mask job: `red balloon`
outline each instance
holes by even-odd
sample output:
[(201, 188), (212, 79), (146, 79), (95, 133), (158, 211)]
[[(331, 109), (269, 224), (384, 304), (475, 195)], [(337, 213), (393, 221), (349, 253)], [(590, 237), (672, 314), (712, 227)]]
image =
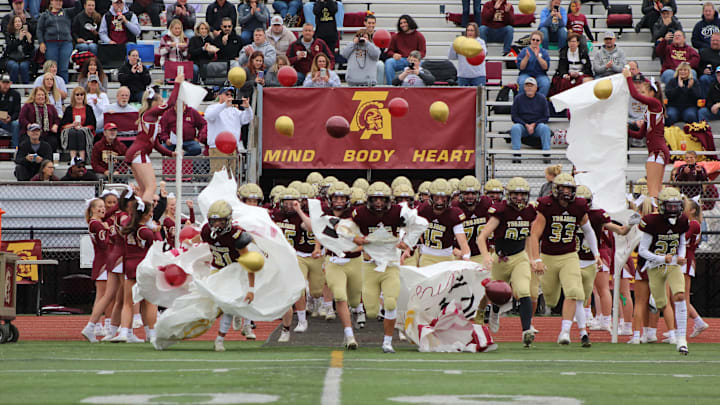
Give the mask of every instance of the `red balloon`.
[(399, 97), (394, 97), (396, 98), (392, 98), (388, 104), (389, 111), (392, 116), (397, 117), (401, 117), (407, 114), (409, 110), (409, 106), (407, 101), (403, 98)]
[(190, 225), (185, 225), (182, 229), (179, 234), (181, 242), (192, 239), (197, 235), (200, 233), (196, 228)]
[(279, 69), (277, 74), (278, 80), (283, 86), (287, 87), (291, 87), (296, 85), (298, 78), (297, 73), (293, 67), (289, 66), (284, 66)]
[(491, 281), (488, 277), (488, 279), (483, 280), (482, 284), (483, 284), (485, 288), (485, 292), (487, 296), (490, 301), (497, 305), (502, 305), (506, 303), (511, 299), (512, 295), (512, 290), (509, 284), (504, 281), (500, 280), (495, 280)]
[(170, 286), (174, 287), (178, 287), (184, 284), (187, 278), (187, 273), (180, 267), (174, 264), (171, 264), (166, 266), (161, 267), (160, 270), (164, 272), (165, 279)]
[(484, 51), (482, 51), (477, 55), (473, 57), (469, 58), (467, 58), (467, 62), (471, 65), (477, 66), (478, 65), (482, 64), (485, 59), (486, 55)]
[(329, 135), (335, 138), (341, 138), (345, 136), (349, 133), (349, 123), (344, 117), (335, 115), (337, 116), (331, 116), (326, 122), (326, 129)]
[(232, 133), (227, 131), (223, 131), (217, 135), (215, 143), (216, 143), (216, 148), (221, 152), (225, 154), (232, 154), (236, 149), (236, 142), (237, 142), (235, 137)]
[(380, 48), (386, 48), (389, 46), (391, 39), (391, 34), (387, 30), (379, 29), (374, 32), (373, 36), (373, 40), (374, 44)]

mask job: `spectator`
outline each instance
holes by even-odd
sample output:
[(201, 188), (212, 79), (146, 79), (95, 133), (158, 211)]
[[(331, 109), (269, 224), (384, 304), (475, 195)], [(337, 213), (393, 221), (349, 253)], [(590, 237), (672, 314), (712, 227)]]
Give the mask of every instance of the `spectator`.
[(614, 33), (611, 31), (606, 31), (603, 37), (604, 45), (598, 49), (593, 57), (592, 68), (595, 74), (595, 78), (600, 78), (612, 75), (621, 72), (626, 63), (626, 57), (624, 51), (616, 45), (616, 39)]
[(93, 172), (86, 169), (85, 164), (85, 159), (78, 157), (76, 157), (71, 160), (71, 165), (68, 169), (66, 173), (59, 181), (97, 181), (97, 175)]
[(40, 162), (40, 167), (38, 171), (29, 181), (37, 182), (38, 181), (61, 181), (54, 173), (54, 164), (52, 160), (47, 159)]
[(567, 29), (566, 27), (568, 23), (567, 12), (564, 8), (560, 6), (562, 0), (550, 0), (548, 6), (541, 11), (539, 29), (543, 34), (543, 48), (548, 49), (550, 42), (556, 43), (559, 48), (564, 48), (567, 44)]
[(50, 144), (40, 140), (41, 134), (41, 126), (32, 122), (25, 128), (23, 132), (27, 132), (28, 137), (20, 143), (15, 155), (15, 165), (14, 175), (18, 181), (29, 181), (35, 174), (39, 172), (41, 164), (44, 160), (52, 161), (53, 150)]
[[(276, 15), (271, 18), (271, 25), (266, 32), (266, 38), (275, 49), (278, 55), (282, 54), (285, 55), (291, 44), (296, 41), (295, 35), (283, 25), (283, 20), (280, 16)], [(277, 0), (276, 2), (272, 4), (277, 4)]]
[[(264, 29), (256, 28), (253, 34), (253, 42), (243, 47), (243, 48), (239, 55), (237, 63), (238, 66), (243, 66), (247, 64), (250, 56), (255, 52), (261, 52), (264, 57), (264, 66), (262, 70), (269, 69), (275, 62), (277, 55), (277, 53), (274, 46), (267, 40)], [(234, 66), (235, 62), (231, 62), (231, 66)]]
[[(315, 3), (315, 1), (309, 1), (303, 5), (303, 13), (305, 22), (311, 24), (315, 29), (316, 23), (315, 16), (313, 12)], [(336, 26), (338, 30), (343, 29), (344, 13), (344, 9), (343, 4), (340, 0), (336, 1), (338, 9), (334, 16), (336, 22)]]
[(96, 6), (95, 8), (98, 13), (102, 16), (109, 11), (112, 5), (112, 0), (96, 0)]
[(302, 0), (275, 0), (272, 5), (275, 12), (280, 16), (281, 26), (283, 23), (289, 27), (297, 27), (300, 18), (298, 14), (299, 10), (303, 8)]
[(665, 89), (668, 102), (667, 104), (665, 125), (669, 126), (681, 120), (687, 123), (692, 123), (698, 121), (697, 108), (697, 100), (702, 97), (699, 84), (692, 78), (690, 65), (686, 62), (681, 62), (675, 71), (674, 78), (668, 82)]
[(323, 40), (318, 38), (314, 38), (314, 27), (307, 22), (303, 27), (301, 36), (288, 48), (287, 55), (291, 64), (297, 72), (298, 76), (298, 85), (303, 83), (306, 75), (310, 70), (312, 66), (312, 62), (317, 54), (322, 53), (327, 55), (331, 59), (330, 70), (334, 65), (334, 61), (331, 50)]
[[(205, 142), (207, 138), (207, 122), (199, 112), (191, 107), (184, 105), (183, 118), (182, 148), (186, 156), (197, 156), (201, 154), (203, 149), (201, 142)], [(162, 114), (160, 131), (157, 135), (160, 140), (169, 150), (174, 151), (177, 144), (176, 124), (177, 118), (175, 109), (169, 109)]]
[[(645, 124), (645, 114), (647, 110), (647, 105), (644, 104), (635, 99), (631, 95), (629, 103), (628, 128), (634, 131), (639, 131), (641, 127)], [(636, 87), (639, 83), (643, 83), (645, 80), (644, 76), (640, 73), (638, 65), (636, 61), (630, 61), (628, 64)], [(632, 146), (644, 147), (646, 145), (640, 140), (636, 146), (633, 142), (636, 138), (627, 138)]]
[(64, 110), (63, 103), (64, 105), (64, 100), (61, 95), (59, 90), (56, 85), (52, 73), (45, 73), (43, 76), (42, 87), (46, 92), (48, 98), (47, 102), (54, 106), (59, 118), (62, 118), (62, 113)]
[(11, 88), (12, 82), (10, 78), (7, 74), (3, 74), (0, 78), (0, 128), (4, 129), (11, 134), (11, 142), (10, 146), (13, 148), (18, 147), (20, 131), (19, 126), (20, 100), (21, 96), (17, 91)]
[(80, 72), (78, 75), (78, 85), (84, 88), (87, 88), (88, 81), (88, 77), (94, 75), (98, 77), (100, 81), (100, 87), (102, 91), (106, 92), (108, 88), (108, 77), (105, 73), (102, 67), (100, 60), (96, 57), (91, 57), (85, 61), (81, 67)]
[(264, 0), (246, 0), (238, 6), (238, 23), (242, 29), (241, 34), (242, 46), (249, 44), (252, 40), (255, 29), (260, 28), (264, 31), (268, 26), (270, 19), (270, 13), (263, 1)]
[(247, 64), (243, 68), (246, 73), (246, 79), (245, 84), (237, 91), (242, 97), (250, 99), (254, 91), (255, 87), (259, 84), (264, 86), (264, 65), (265, 65), (263, 52), (255, 51), (251, 55)]
[[(525, 137), (536, 137), (540, 138), (541, 144), (543, 150), (550, 150), (551, 131), (547, 124), (549, 120), (549, 106), (546, 98), (538, 94), (538, 88), (536, 80), (530, 76), (523, 82), (524, 92), (514, 98), (511, 109), (511, 113), (513, 124), (511, 130), (511, 141), (513, 150), (521, 150), (521, 139)], [(513, 163), (519, 163), (519, 160), (514, 160)]]
[(87, 103), (92, 109), (95, 117), (96, 125), (96, 132), (101, 134), (104, 122), (104, 112), (110, 104), (109, 99), (106, 93), (102, 91), (99, 77), (96, 75), (90, 75), (87, 80)]
[(97, 47), (100, 39), (98, 31), (101, 23), (102, 16), (95, 11), (95, 0), (86, 0), (83, 11), (78, 14), (73, 18), (72, 27), (73, 39), (75, 43), (75, 49), (80, 52), (85, 52), (89, 51), (95, 55), (98, 55)]
[(237, 162), (237, 153), (227, 154), (222, 153), (216, 148), (215, 141), (218, 135), (222, 132), (231, 132), (237, 141), (237, 148), (241, 150), (245, 148), (240, 139), (241, 131), (242, 126), (249, 124), (253, 118), (253, 112), (246, 97), (242, 99), (242, 104), (243, 110), (240, 110), (236, 104), (233, 104), (234, 88), (230, 87), (225, 87), (218, 93), (218, 103), (208, 106), (205, 113), (205, 118), (207, 122), (208, 144), (210, 157), (228, 157), (226, 161), (219, 159), (211, 159), (210, 165), (212, 173), (221, 170), (223, 166), (227, 168), (229, 173), (234, 172), (237, 164), (231, 161)]
[(714, 73), (716, 68), (720, 65), (720, 32), (716, 32), (711, 37), (710, 42), (710, 46), (705, 48), (699, 53), (700, 61), (697, 70), (699, 81), (702, 87), (702, 94), (706, 95), (709, 89), (715, 81)]
[[(699, 55), (696, 50), (685, 43), (685, 36), (683, 31), (677, 31), (674, 33), (668, 33), (665, 38), (661, 39), (655, 49), (656, 54), (662, 61), (662, 69), (661, 80), (666, 85), (673, 77), (677, 66), (684, 61), (689, 63), (693, 69), (697, 68), (699, 61)], [(696, 74), (693, 70), (692, 74), (695, 76)]]
[(429, 86), (434, 83), (435, 79), (431, 72), (421, 67), (421, 55), (419, 51), (411, 51), (408, 57), (408, 66), (404, 68), (404, 70), (396, 75), (392, 81), (392, 85), (406, 87), (420, 87)]
[(21, 108), (19, 118), (21, 139), (20, 144), (26, 139), (25, 135), (30, 124), (38, 124), (41, 130), (40, 139), (50, 145), (51, 149), (51, 153), (57, 150), (59, 142), (57, 136), (60, 120), (54, 106), (48, 103), (47, 92), (43, 87), (35, 87), (30, 94)]
[(290, 66), (289, 60), (287, 56), (283, 54), (279, 54), (276, 59), (276, 63), (266, 72), (264, 77), (265, 83), (264, 87), (282, 87), (277, 77), (277, 73), (280, 68), (284, 66)]
[(196, 21), (196, 14), (195, 9), (192, 5), (188, 5), (186, 0), (177, 0), (173, 7), (171, 7), (171, 11), (168, 17), (168, 28), (170, 28), (170, 24), (173, 20), (178, 19), (181, 21), (185, 36), (185, 37), (190, 38), (194, 35), (194, 29)]
[(561, 173), (562, 173), (562, 164), (557, 164), (555, 165), (547, 166), (545, 169), (545, 179), (548, 181), (542, 185), (539, 192), (538, 197), (551, 196), (555, 177)]
[(14, 16), (20, 16), (23, 23), (22, 26), (27, 25), (27, 30), (34, 38), (36, 34), (37, 24), (36, 19), (27, 11), (24, 8), (24, 4), (23, 0), (12, 0), (11, 3), (12, 8), (10, 12), (3, 17), (0, 23), (1, 24), (0, 28), (2, 33), (6, 33), (11, 21)]
[(151, 23), (153, 27), (160, 27), (161, 25), (160, 17), (162, 6), (165, 5), (161, 2), (159, 3), (153, 0), (133, 0), (129, 10), (133, 12), (136, 16), (140, 16), (142, 13), (146, 13), (150, 19)]
[[(471, 0), (462, 0), (462, 13), (461, 26), (466, 28), (468, 23), (470, 19), (470, 4)], [(482, 0), (472, 0), (473, 4), (473, 17), (475, 22), (478, 26), (482, 24), (481, 18), (482, 8)], [(502, 3), (505, 1), (499, 1)]]
[(672, 33), (683, 30), (681, 23), (674, 15), (672, 8), (668, 6), (664, 6), (661, 10), (661, 18), (659, 18), (651, 28), (652, 40), (656, 46), (660, 38), (665, 37), (668, 33)]
[(66, 109), (61, 122), (60, 144), (63, 150), (68, 151), (71, 159), (77, 156), (84, 159), (89, 155), (92, 147), (95, 134), (96, 122), (93, 110), (87, 103), (86, 93), (83, 87), (75, 87), (72, 92), (70, 104)]
[(214, 39), (214, 44), (219, 50), (216, 55), (218, 61), (229, 61), (237, 58), (242, 46), (242, 40), (236, 33), (232, 23), (228, 17), (223, 18), (221, 27), (222, 33)]
[(143, 93), (145, 89), (151, 82), (151, 78), (150, 73), (142, 64), (139, 57), (139, 53), (137, 49), (133, 49), (128, 54), (128, 60), (118, 69), (118, 80), (122, 86), (127, 87), (131, 93), (130, 101), (135, 102), (141, 102)]
[(517, 56), (516, 61), (519, 71), (518, 81), (519, 87), (519, 93), (522, 94), (525, 88), (524, 83), (526, 79), (532, 77), (538, 92), (543, 96), (546, 97), (549, 91), (550, 85), (550, 81), (546, 73), (549, 67), (550, 59), (546, 49), (542, 48), (540, 45), (543, 39), (543, 33), (539, 31), (534, 31), (530, 37), (530, 45), (522, 49)]
[(318, 53), (314, 58), (311, 70), (304, 80), (303, 87), (341, 87), (341, 82), (337, 73), (331, 70), (328, 56), (322, 53)]
[[(458, 82), (458, 86), (470, 86), (475, 87), (485, 85), (486, 81), (486, 65), (485, 61), (478, 65), (472, 65), (468, 62), (466, 57), (462, 55), (458, 55), (453, 46), (451, 45), (449, 49), (448, 59), (453, 60), (458, 60), (457, 70)], [(465, 31), (465, 36), (479, 42), (486, 55), (488, 50), (485, 41), (478, 37), (478, 27), (476, 23), (472, 22), (467, 24)]]
[(366, 29), (360, 29), (353, 38), (353, 41), (347, 44), (340, 53), (347, 61), (347, 67), (345, 80), (349, 86), (373, 86), (377, 85), (377, 62), (379, 59), (381, 51), (371, 40)]
[(715, 79), (709, 88), (706, 98), (706, 105), (698, 111), (699, 120), (708, 122), (720, 119), (720, 66), (715, 68)]
[(211, 33), (209, 24), (205, 22), (201, 22), (196, 26), (195, 36), (189, 39), (188, 53), (189, 57), (194, 63), (194, 77), (195, 81), (204, 81), (206, 78), (206, 72), (207, 64), (215, 59), (220, 48), (214, 45), (214, 40)]
[(577, 33), (573, 32), (568, 36), (568, 46), (559, 50), (559, 62), (553, 80), (553, 88), (550, 94), (556, 94), (581, 84), (585, 82), (593, 80), (593, 75), (590, 58), (587, 49), (581, 46), (579, 41), (581, 37)]
[(5, 50), (2, 57), (6, 62), (6, 68), (12, 81), (24, 84), (30, 83), (29, 72), (31, 60), (34, 50), (32, 35), (24, 27), (20, 16), (16, 16), (12, 18), (5, 34)]
[(174, 62), (182, 62), (188, 60), (188, 38), (184, 35), (183, 28), (183, 24), (180, 19), (174, 19), (170, 22), (168, 31), (161, 39), (159, 48), (160, 54), (160, 65), (165, 66), (167, 61)]
[[(124, 144), (117, 139), (117, 126), (113, 123), (109, 123), (104, 126), (103, 138), (93, 145), (91, 157), (91, 166), (94, 172), (99, 175), (101, 174), (107, 178), (109, 177), (109, 164), (112, 156), (124, 156), (126, 152), (127, 148)], [(116, 170), (114, 174), (118, 174)]]
[(131, 98), (131, 91), (127, 86), (122, 86), (117, 90), (116, 95), (116, 102), (109, 105), (105, 111), (105, 113), (117, 113), (134, 112), (138, 112), (137, 108), (131, 104), (129, 102)]
[[(386, 49), (380, 48), (380, 55), (379, 59), (376, 63), (376, 68), (377, 84), (380, 85), (384, 84), (385, 70), (384, 63), (383, 61), (386, 57), (385, 53)], [(376, 26), (376, 17), (371, 14), (367, 14), (364, 19), (364, 25), (369, 37), (370, 41), (373, 41), (373, 36), (375, 32)]]
[(40, 11), (41, 1), (39, 0), (27, 0), (27, 9), (30, 13), (33, 18), (38, 19), (40, 15)]
[(219, 36), (222, 30), (221, 28), (223, 19), (227, 17), (231, 20), (233, 31), (237, 21), (237, 13), (235, 7), (226, 0), (216, 0), (216, 1), (207, 6), (205, 21), (209, 26), (213, 36), (215, 37)]
[(118, 44), (135, 43), (137, 37), (141, 31), (137, 17), (133, 12), (128, 10), (124, 5), (123, 0), (113, 0), (112, 7), (103, 17), (101, 22), (99, 34), (102, 44)]
[(572, 0), (570, 4), (570, 13), (567, 17), (567, 27), (568, 33), (575, 33), (581, 37), (579, 39), (581, 47), (587, 49), (587, 40), (594, 42), (595, 40), (588, 23), (586, 16), (580, 12), (581, 8), (581, 0)]
[(50, 0), (50, 8), (40, 16), (37, 27), (37, 37), (39, 44), (39, 51), (45, 54), (46, 60), (53, 60), (58, 62), (59, 74), (66, 83), (69, 79), (68, 72), (68, 68), (72, 51), (73, 51), (71, 26), (72, 22), (68, 12), (62, 9), (63, 4), (62, 0)]
[(514, 13), (513, 6), (506, 0), (489, 0), (482, 6), (482, 13), (481, 24), (479, 28), (479, 35), (481, 39), (487, 43), (503, 43), (503, 55), (507, 55), (511, 50), (514, 31), (513, 25), (514, 21)]
[[(677, 169), (674, 179), (677, 182), (706, 182), (709, 180), (707, 172), (703, 166), (697, 164), (697, 155), (696, 151), (687, 151), (684, 158), (685, 163)], [(690, 198), (694, 197), (702, 193), (703, 189), (702, 185), (687, 185), (681, 186), (681, 193)]]
[(653, 27), (655, 23), (660, 17), (661, 10), (665, 6), (671, 6), (674, 15), (677, 13), (677, 6), (675, 0), (643, 0), (641, 8), (644, 15), (635, 26), (635, 32), (638, 33), (642, 27), (649, 28)]
[(333, 52), (338, 46), (338, 27), (334, 16), (338, 9), (338, 3), (334, 0), (319, 0), (314, 3), (313, 9), (313, 13), (315, 16), (316, 26), (316, 38), (319, 38), (323, 40)]
[(395, 76), (395, 72), (401, 71), (408, 66), (408, 62), (407, 58), (410, 52), (414, 50), (418, 50), (423, 58), (426, 53), (426, 44), (425, 37), (418, 31), (416, 22), (409, 15), (405, 14), (399, 17), (397, 25), (397, 33), (393, 35), (386, 53), (389, 58), (385, 61), (385, 75), (386, 83), (392, 83)]
[[(67, 97), (67, 89), (65, 80), (61, 77), (57, 75), (58, 69), (57, 62), (53, 60), (46, 60), (43, 66), (43, 73), (52, 73), (56, 83), (56, 86), (60, 91), (62, 98)], [(43, 81), (43, 75), (39, 75), (35, 80), (33, 84), (34, 87), (38, 87), (42, 85)]]
[(697, 49), (701, 53), (706, 48), (711, 47), (711, 38), (713, 34), (720, 32), (720, 19), (711, 2), (706, 2), (703, 6), (702, 16), (701, 20), (696, 23), (693, 29), (691, 42), (693, 47)]

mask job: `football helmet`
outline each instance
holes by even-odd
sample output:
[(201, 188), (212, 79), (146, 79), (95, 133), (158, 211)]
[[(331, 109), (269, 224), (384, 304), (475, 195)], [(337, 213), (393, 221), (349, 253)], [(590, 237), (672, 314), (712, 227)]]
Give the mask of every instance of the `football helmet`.
[(481, 185), (479, 181), (473, 176), (468, 175), (462, 178), (459, 182), (457, 189), (460, 194), (460, 201), (468, 206), (474, 206), (477, 202), (479, 193), (481, 189)]
[(485, 184), (484, 189), (485, 195), (491, 198), (494, 203), (501, 201), (503, 197), (504, 191), (503, 185), (499, 180), (495, 179), (489, 179)]
[(283, 190), (283, 192), (279, 193), (280, 207), (282, 212), (287, 215), (292, 215), (296, 213), (293, 207), (292, 201), (298, 201), (300, 198), (300, 193), (296, 189), (288, 187)]
[(434, 210), (443, 210), (449, 206), (452, 193), (452, 189), (447, 180), (440, 178), (438, 178), (431, 183), (429, 190)]
[(362, 188), (358, 187), (351, 187), (351, 191), (350, 202), (352, 206), (362, 205), (366, 204), (367, 198), (365, 191)]
[[(348, 206), (350, 201), (351, 191), (349, 186), (345, 182), (337, 181), (330, 186), (329, 186), (327, 191), (327, 195), (331, 203), (332, 209), (337, 210), (345, 210)], [(345, 201), (340, 204), (340, 200), (336, 200), (335, 197), (345, 197)]]
[(403, 184), (412, 185), (411, 181), (406, 177), (404, 176), (397, 176), (391, 183), (390, 187), (393, 191), (398, 185)]
[(591, 191), (587, 186), (583, 185), (578, 185), (576, 191), (576, 196), (584, 199), (587, 200), (589, 206), (591, 203), (593, 195)]
[(298, 180), (294, 180), (286, 187), (294, 189), (298, 191), (300, 191), (299, 190), (298, 186), (303, 183), (302, 182)]
[(285, 192), (286, 187), (279, 185), (281, 186), (275, 186), (271, 191), (270, 196), (272, 200), (272, 203), (276, 204), (280, 202), (279, 197), (280, 194)]
[(247, 200), (255, 200), (258, 206), (263, 201), (264, 197), (262, 190), (257, 184), (252, 183), (248, 183), (239, 187), (238, 191), (238, 195), (241, 201), (245, 203), (250, 202)]
[(300, 200), (301, 199), (305, 199), (314, 198), (316, 195), (316, 189), (311, 185), (307, 183), (300, 183), (295, 189), (298, 191)]
[(638, 179), (636, 183), (633, 185), (633, 189), (632, 192), (634, 197), (637, 198), (641, 195), (645, 195), (646, 196), (648, 195), (647, 182), (646, 177), (641, 177), (643, 178)]
[(521, 177), (514, 177), (509, 180), (506, 186), (506, 190), (508, 194), (508, 204), (519, 211), (523, 210), (527, 206), (529, 199), (530, 187), (528, 181)]
[(328, 190), (333, 184), (339, 181), (336, 177), (332, 176), (328, 176), (320, 183), (319, 188), (319, 194), (322, 195), (327, 195), (329, 198)]
[[(552, 193), (555, 198), (560, 200), (561, 199), (565, 201), (570, 202), (574, 201), (577, 187), (573, 176), (567, 173), (559, 173), (555, 178), (553, 182), (552, 189)], [(561, 192), (560, 187), (568, 187), (571, 191), (565, 191)]]
[(683, 204), (682, 195), (678, 189), (673, 187), (664, 187), (660, 192), (658, 196), (658, 212), (666, 218), (673, 226), (677, 219), (683, 212)]
[(367, 205), (369, 210), (380, 212), (389, 209), (391, 204), (391, 199), (393, 192), (389, 186), (385, 182), (378, 181), (371, 184), (366, 192), (367, 196)]
[(366, 191), (370, 185), (368, 181), (366, 179), (362, 178), (358, 178), (356, 179), (355, 179), (351, 187), (352, 188), (359, 188), (364, 191)]
[(306, 182), (312, 185), (314, 185), (318, 186), (322, 183), (324, 179), (322, 175), (318, 172), (310, 172), (306, 178)]
[(423, 202), (429, 199), (430, 194), (429, 190), (431, 183), (430, 181), (423, 181), (418, 188), (418, 195), (420, 202)]
[(447, 180), (449, 185), (450, 185), (453, 193), (457, 192), (460, 181), (460, 179), (456, 178), (451, 178)]
[(219, 235), (226, 233), (231, 230), (232, 224), (232, 207), (226, 200), (217, 200), (210, 205), (207, 215), (212, 237), (214, 239)]
[(403, 202), (407, 202), (409, 207), (412, 208), (413, 203), (415, 194), (411, 186), (406, 184), (400, 184), (392, 190), (393, 200), (398, 204)]

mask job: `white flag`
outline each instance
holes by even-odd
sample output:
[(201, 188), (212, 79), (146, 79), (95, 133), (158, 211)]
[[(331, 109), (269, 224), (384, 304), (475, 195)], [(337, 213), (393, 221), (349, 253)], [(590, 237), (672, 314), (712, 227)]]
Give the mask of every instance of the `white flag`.
[(179, 99), (186, 105), (196, 109), (200, 106), (207, 93), (205, 89), (201, 87), (185, 81), (181, 85)]

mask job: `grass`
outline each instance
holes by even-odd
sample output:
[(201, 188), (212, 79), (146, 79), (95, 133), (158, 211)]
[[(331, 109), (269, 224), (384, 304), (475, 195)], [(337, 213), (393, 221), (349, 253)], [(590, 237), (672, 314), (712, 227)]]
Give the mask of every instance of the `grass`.
[[(394, 355), (383, 355), (378, 348), (362, 348), (356, 352), (344, 352), (341, 392), (341, 404), (425, 403), (440, 404), (479, 404), (488, 399), (476, 395), (521, 395), (571, 398), (589, 404), (617, 403), (656, 404), (679, 402), (716, 404), (720, 394), (720, 344), (694, 344), (688, 357), (681, 356), (669, 345), (595, 344), (590, 350), (580, 348), (578, 344), (562, 347), (549, 343), (539, 343), (531, 350), (523, 349), (519, 343), (502, 343), (498, 351), (485, 354), (458, 354), (422, 353), (409, 349), (400, 350)], [(282, 404), (319, 404), (333, 348), (312, 347), (264, 348), (254, 342), (226, 342), (227, 353), (211, 352), (212, 342), (183, 342), (163, 352), (154, 351), (149, 345), (117, 345), (76, 342), (24, 342), (0, 345), (0, 404), (71, 404), (95, 396), (143, 394), (155, 396), (130, 402), (125, 398), (115, 402), (104, 399), (102, 403), (133, 403), (166, 404), (211, 403), (209, 393), (249, 393), (267, 395), (248, 402), (229, 401), (216, 403), (265, 403), (269, 400)], [(415, 396), (444, 395), (445, 399), (390, 401), (390, 397)], [(463, 402), (452, 401), (457, 395), (464, 395)], [(537, 397), (525, 403), (541, 403)], [(545, 403), (562, 403), (552, 399)]]

